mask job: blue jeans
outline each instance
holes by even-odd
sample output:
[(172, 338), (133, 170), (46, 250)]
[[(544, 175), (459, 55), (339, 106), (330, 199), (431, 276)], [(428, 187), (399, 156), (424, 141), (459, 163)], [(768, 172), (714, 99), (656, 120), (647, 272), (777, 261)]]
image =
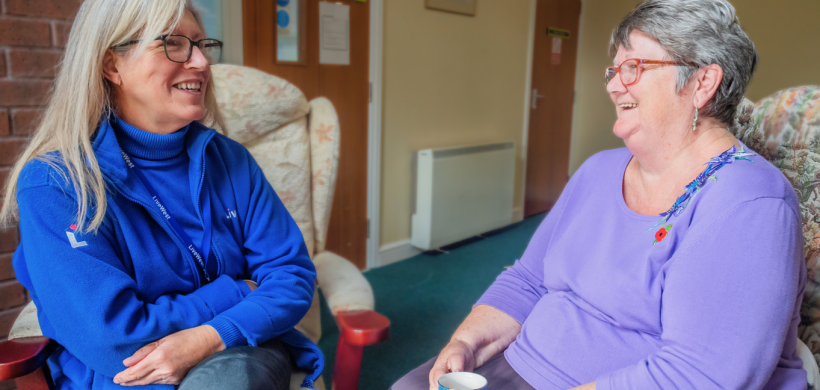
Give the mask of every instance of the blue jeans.
[(246, 346), (229, 348), (214, 354), (194, 367), (187, 375), (179, 386), (177, 390), (260, 390), (264, 389), (279, 390), (289, 390), (290, 377), (294, 367), (291, 355), (284, 344), (278, 340), (274, 339), (254, 347)]

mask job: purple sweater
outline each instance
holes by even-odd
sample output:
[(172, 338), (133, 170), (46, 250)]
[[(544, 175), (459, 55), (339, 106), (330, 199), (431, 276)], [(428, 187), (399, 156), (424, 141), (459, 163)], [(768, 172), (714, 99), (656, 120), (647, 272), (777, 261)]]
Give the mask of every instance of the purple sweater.
[(806, 389), (808, 380), (796, 351), (799, 311), (806, 279), (798, 202), (793, 188), (775, 167), (759, 156), (750, 157), (754, 162), (738, 160), (719, 169), (679, 216), (673, 216), (662, 226), (673, 225), (666, 236), (653, 245), (659, 226), (646, 231), (661, 220), (657, 215), (640, 215), (627, 207), (622, 196), (623, 174), (632, 154), (624, 148), (599, 153), (588, 160), (571, 179), (556, 204), (536, 232), (521, 259), (500, 275), (478, 302), (505, 312), (522, 324), (522, 331), (504, 354), (516, 372), (537, 389), (565, 389), (595, 381), (598, 390), (619, 389)]

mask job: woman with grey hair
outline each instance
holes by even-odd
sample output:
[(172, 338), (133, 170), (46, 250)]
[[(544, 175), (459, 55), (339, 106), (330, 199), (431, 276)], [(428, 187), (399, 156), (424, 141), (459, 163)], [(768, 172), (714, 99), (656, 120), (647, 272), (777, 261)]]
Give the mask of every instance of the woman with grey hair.
[(303, 386), (311, 388), (321, 372), (324, 358), (316, 345), (294, 328), (312, 303), (316, 273), (299, 230), (248, 150), (208, 126), (222, 125), (209, 66), (219, 62), (222, 42), (208, 38), (192, 0), (85, 0), (76, 16), (53, 92), (38, 129), (9, 176), (1, 218), (6, 223), (18, 217), (21, 237), (13, 262), (18, 279), (31, 293), (43, 334), (60, 344), (47, 360), (57, 389), (120, 389), (125, 386), (155, 389), (288, 389), (293, 370), (307, 371)]
[(436, 388), (440, 375), (456, 371), (474, 371), (487, 377), (490, 389), (806, 389), (808, 379), (796, 352), (797, 328), (806, 275), (798, 205), (794, 191), (778, 169), (745, 148), (727, 129), (756, 66), (757, 56), (752, 42), (738, 24), (733, 7), (726, 0), (648, 0), (638, 5), (613, 31), (610, 48), (614, 66), (605, 69), (606, 88), (616, 108), (618, 118), (613, 130), (627, 147), (595, 154), (577, 171), (533, 237), (522, 258), (494, 281), (439, 355), (395, 383), (393, 390)]

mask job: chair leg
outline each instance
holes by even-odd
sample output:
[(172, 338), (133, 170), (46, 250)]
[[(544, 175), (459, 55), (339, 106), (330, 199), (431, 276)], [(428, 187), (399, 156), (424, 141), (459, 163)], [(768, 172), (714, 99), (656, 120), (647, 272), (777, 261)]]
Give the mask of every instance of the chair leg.
[(54, 386), (51, 379), (51, 374), (47, 363), (44, 363), (40, 368), (24, 376), (15, 379), (15, 383), (18, 389), (19, 390), (54, 390)]
[(340, 336), (337, 348), (336, 358), (332, 386), (332, 390), (357, 390), (362, 359), (363, 350), (363, 346), (350, 344), (345, 340), (343, 336)]

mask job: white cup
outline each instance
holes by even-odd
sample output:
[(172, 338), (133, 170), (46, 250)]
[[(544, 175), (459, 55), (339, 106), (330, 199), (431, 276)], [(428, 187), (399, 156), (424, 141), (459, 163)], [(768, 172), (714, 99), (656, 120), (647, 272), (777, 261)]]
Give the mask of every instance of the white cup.
[(452, 372), (442, 375), (438, 380), (439, 390), (487, 390), (487, 380), (481, 375), (469, 372)]

